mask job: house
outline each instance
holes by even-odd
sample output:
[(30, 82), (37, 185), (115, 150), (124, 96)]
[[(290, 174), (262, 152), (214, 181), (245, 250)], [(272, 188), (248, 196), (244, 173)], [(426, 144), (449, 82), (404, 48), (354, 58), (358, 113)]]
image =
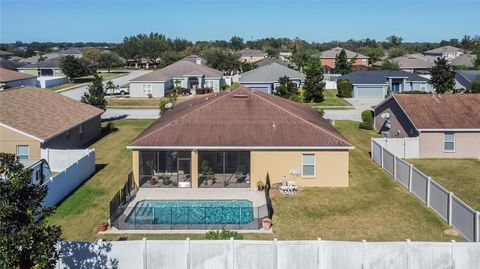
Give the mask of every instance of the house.
[(430, 50), (423, 52), (424, 55), (434, 59), (441, 58), (441, 57), (445, 58), (448, 60), (454, 59), (464, 53), (463, 52), (462, 49), (451, 46), (444, 46), (442, 47), (441, 47)]
[(386, 137), (418, 137), (420, 158), (480, 158), (480, 94), (395, 94), (385, 100), (374, 108), (374, 122), (375, 130)]
[(240, 61), (243, 62), (253, 63), (261, 60), (268, 57), (268, 54), (262, 51), (258, 50), (254, 50), (249, 48), (245, 48), (245, 49), (240, 50)]
[(350, 81), (353, 87), (352, 92), (352, 98), (383, 98), (390, 93), (398, 93), (412, 91), (430, 92), (433, 90), (431, 85), (428, 83), (428, 79), (409, 72), (398, 70), (387, 70), (375, 71), (359, 71), (341, 76), (337, 79), (345, 79)]
[(472, 86), (473, 81), (478, 80), (480, 80), (480, 70), (457, 70), (455, 76), (456, 83), (455, 88), (457, 89), (466, 90), (470, 90)]
[(21, 67), (26, 65), (26, 64), (22, 62), (16, 61), (10, 59), (2, 58), (0, 56), (0, 68), (16, 71)]
[(6, 69), (2, 68), (0, 68), (0, 90), (6, 88), (11, 88), (21, 86), (35, 86), (36, 84), (36, 76), (31, 75), (19, 72)]
[(34, 64), (30, 64), (17, 68), (20, 72), (28, 74), (37, 76), (37, 86), (41, 88), (47, 88), (66, 83), (68, 82), (68, 78), (62, 73), (61, 67), (62, 57), (56, 57), (54, 58), (49, 58), (45, 60), (38, 62)]
[(290, 62), (291, 59), (293, 55), (293, 52), (289, 51), (282, 51), (280, 52), (279, 53), (279, 59), (286, 62)]
[(55, 92), (32, 87), (25, 87), (0, 91), (0, 152), (15, 153), (19, 159), (41, 159), (41, 149), (49, 148), (58, 149), (75, 149), (82, 148), (101, 134), (101, 116), (103, 110), (74, 100)]
[[(321, 51), (320, 58), (321, 64), (324, 69), (324, 73), (330, 74), (334, 72), (335, 64), (335, 59), (340, 52), (342, 51), (342, 47), (336, 47), (322, 52)], [(353, 70), (357, 71), (362, 70), (368, 70), (369, 64), (369, 57), (349, 50), (345, 50), (348, 60), (350, 61), (355, 58), (353, 65)]]
[(0, 58), (9, 59), (14, 56), (14, 53), (6, 51), (0, 50)]
[(403, 56), (402, 56), (391, 59), (390, 61), (394, 63), (398, 64), (400, 70), (406, 71), (411, 73), (420, 74), (429, 74), (431, 69), (433, 65), (433, 61), (429, 60), (424, 56), (420, 54), (408, 54)]
[(201, 57), (198, 55), (190, 55), (182, 59), (185, 60), (186, 60), (196, 64), (205, 65), (207, 64), (206, 60)]
[(303, 86), (305, 79), (305, 75), (302, 73), (277, 63), (271, 63), (271, 64), (262, 66), (244, 73), (242, 73), (239, 81), (240, 85), (248, 87), (255, 90), (265, 92), (271, 94), (279, 84), (278, 81), (280, 77), (286, 76), (298, 87)]
[(72, 56), (76, 58), (81, 58), (83, 55), (83, 50), (82, 48), (72, 47), (58, 52), (57, 53), (60, 57)]
[(456, 67), (465, 67), (470, 69), (474, 68), (474, 63), (476, 59), (477, 58), (475, 54), (470, 54), (466, 53), (468, 54), (462, 54), (459, 56), (455, 58), (450, 61), (450, 65)]
[[(32, 172), (31, 179), (31, 183), (37, 185), (41, 185), (52, 176), (51, 171), (49, 165), (47, 161), (43, 159), (20, 159), (19, 162), (23, 165), (24, 169), (30, 169)], [(7, 171), (1, 168), (0, 169), (0, 180), (4, 180), (7, 179)]]
[(273, 63), (275, 63), (288, 67), (288, 63), (285, 62), (279, 59), (273, 58), (265, 58), (255, 63), (255, 65), (257, 65), (259, 67), (272, 64)]
[(259, 91), (254, 91), (245, 87), (240, 87), (234, 90), (223, 91), (204, 98), (195, 98), (181, 103), (165, 113), (131, 142), (127, 148), (132, 150), (134, 180), (139, 187), (189, 187), (198, 188), (209, 187), (228, 188), (232, 187), (257, 188), (257, 182), (266, 182), (267, 173), (272, 184), (284, 181), (294, 181), (301, 186), (348, 187), (349, 151), (353, 146), (315, 110), (301, 104)]
[(130, 97), (147, 97), (151, 95), (153, 97), (163, 97), (176, 86), (188, 89), (194, 92), (198, 88), (209, 88), (215, 91), (219, 91), (224, 82), (222, 72), (203, 65), (186, 60), (181, 60), (159, 70), (147, 74), (134, 79), (130, 81)]

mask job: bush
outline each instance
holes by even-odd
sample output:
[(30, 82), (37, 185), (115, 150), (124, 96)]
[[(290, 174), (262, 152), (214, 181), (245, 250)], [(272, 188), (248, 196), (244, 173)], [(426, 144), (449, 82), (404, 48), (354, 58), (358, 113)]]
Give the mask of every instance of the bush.
[(472, 83), (472, 85), (470, 91), (470, 92), (475, 93), (480, 93), (480, 80), (474, 80)]
[(349, 80), (341, 79), (337, 81), (337, 89), (338, 93), (337, 96), (343, 98), (351, 98), (352, 96), (352, 91), (353, 87)]
[(359, 125), (359, 128), (369, 130), (373, 130), (373, 111), (371, 110), (364, 110), (361, 115), (362, 121)]
[(231, 238), (238, 239), (236, 240), (241, 240), (243, 239), (243, 235), (237, 232), (233, 231), (226, 230), (222, 230), (220, 231), (210, 231), (206, 233), (205, 238), (207, 240), (227, 240)]

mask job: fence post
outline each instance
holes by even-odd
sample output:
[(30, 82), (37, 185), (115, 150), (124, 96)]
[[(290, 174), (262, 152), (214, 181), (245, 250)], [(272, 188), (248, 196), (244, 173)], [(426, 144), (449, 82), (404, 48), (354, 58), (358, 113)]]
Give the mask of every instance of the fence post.
[(451, 242), (451, 258), (450, 262), (451, 264), (451, 268), (455, 268), (455, 261), (454, 257), (455, 253), (455, 245), (456, 241), (452, 239)]
[(232, 253), (231, 268), (235, 268), (235, 252), (234, 243), (234, 239), (232, 236), (230, 239), (232, 251), (230, 252)]
[(383, 159), (384, 153), (384, 148), (382, 147), (380, 147), (381, 151), (381, 166), (383, 170), (384, 168), (384, 157)]
[(426, 195), (426, 206), (429, 207), (430, 205), (430, 193), (431, 181), (431, 177), (427, 177)]
[(410, 239), (406, 239), (406, 255), (407, 263), (406, 261), (407, 266), (406, 267), (407, 269), (410, 268), (410, 243), (411, 243)]
[(414, 165), (410, 164), (409, 174), (408, 189), (410, 193), (412, 189), (412, 185), (413, 171), (413, 166)]
[(480, 242), (480, 212), (477, 211), (476, 214), (475, 222), (476, 226), (475, 225), (476, 229), (476, 242)]
[(452, 223), (452, 199), (453, 193), (451, 192), (449, 192), (448, 201), (448, 224), (451, 225)]
[(362, 240), (362, 269), (366, 269), (368, 268), (367, 255), (367, 244), (366, 240)]
[(143, 238), (143, 268), (146, 269), (148, 268), (147, 263), (147, 238)]
[(191, 267), (191, 259), (190, 242), (190, 238), (186, 238), (186, 247), (187, 269), (190, 269)]
[(273, 242), (274, 246), (273, 245), (274, 249), (274, 254), (275, 258), (274, 260), (274, 264), (273, 268), (278, 269), (278, 253), (277, 238), (274, 238)]
[(403, 158), (405, 159), (407, 158), (406, 155), (407, 155), (406, 153), (407, 149), (406, 142), (406, 137), (404, 137), (403, 142), (404, 142), (403, 145), (403, 154), (404, 152), (403, 156), (404, 154)]
[(321, 238), (317, 238), (318, 245), (317, 246), (317, 263), (318, 269), (322, 269), (323, 268), (322, 263), (323, 260), (321, 258), (321, 253), (323, 252), (321, 246), (322, 248), (322, 244), (321, 240), (322, 240)]
[(397, 156), (393, 154), (392, 154), (394, 158), (393, 159), (393, 169), (392, 173), (393, 171), (393, 176), (394, 180), (397, 180), (396, 173), (396, 168)]

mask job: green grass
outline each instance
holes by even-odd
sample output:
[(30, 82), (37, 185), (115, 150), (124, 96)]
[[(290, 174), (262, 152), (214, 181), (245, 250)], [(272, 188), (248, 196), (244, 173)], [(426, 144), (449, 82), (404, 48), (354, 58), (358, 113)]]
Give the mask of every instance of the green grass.
[[(158, 108), (160, 103), (161, 98), (126, 98), (120, 98), (112, 97), (107, 99), (108, 101), (108, 106), (113, 107), (138, 107), (140, 106), (145, 107)], [(186, 96), (179, 96), (177, 99), (176, 104), (198, 97), (203, 95), (190, 95)]]
[[(49, 90), (56, 91), (71, 87), (80, 86), (86, 83), (92, 82), (94, 77), (92, 76), (86, 76), (84, 77), (76, 78), (72, 83), (68, 83), (62, 84), (52, 87), (46, 88)], [(104, 81), (107, 81), (113, 78), (114, 78), (125, 75), (127, 73), (99, 73), (99, 77), (100, 75), (102, 77)]]
[[(305, 103), (315, 108), (316, 107), (327, 109), (331, 106), (336, 107), (351, 107), (352, 105), (343, 99), (336, 96), (337, 92), (337, 90), (336, 90), (329, 89), (324, 91), (324, 101), (319, 103)], [(343, 109), (347, 109), (349, 108), (345, 108)]]
[(476, 210), (480, 210), (480, 160), (474, 159), (410, 159), (409, 162), (443, 186)]

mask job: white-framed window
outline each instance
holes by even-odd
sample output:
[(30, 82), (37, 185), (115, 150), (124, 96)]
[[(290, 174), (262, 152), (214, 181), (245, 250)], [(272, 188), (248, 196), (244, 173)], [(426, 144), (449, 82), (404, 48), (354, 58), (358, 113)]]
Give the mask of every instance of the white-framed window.
[(208, 88), (213, 88), (213, 81), (211, 80), (206, 80), (205, 83), (205, 87)]
[(454, 152), (455, 150), (455, 133), (453, 132), (445, 132), (444, 135), (444, 139), (443, 146), (444, 152)]
[(150, 84), (143, 84), (142, 87), (142, 93), (145, 94), (152, 94), (152, 85)]
[(307, 177), (314, 177), (316, 173), (315, 172), (316, 168), (315, 161), (315, 154), (302, 154), (302, 176)]
[(367, 59), (362, 59), (362, 64), (367, 64)]
[(30, 149), (28, 145), (18, 145), (17, 148), (17, 155), (18, 159), (23, 160), (28, 160), (30, 155)]

